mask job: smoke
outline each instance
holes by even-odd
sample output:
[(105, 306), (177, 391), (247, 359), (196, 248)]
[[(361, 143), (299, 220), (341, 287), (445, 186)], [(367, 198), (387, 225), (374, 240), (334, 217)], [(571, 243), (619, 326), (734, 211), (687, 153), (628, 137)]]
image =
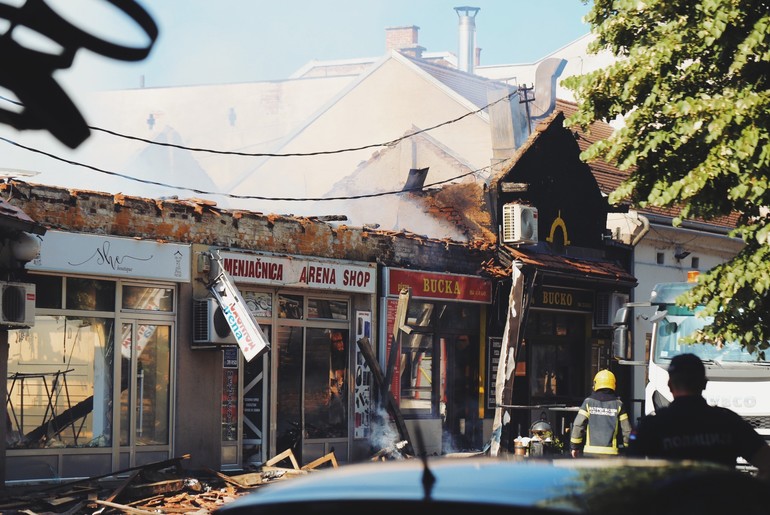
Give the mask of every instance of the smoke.
[(404, 457), (400, 451), (408, 442), (400, 440), (400, 436), (389, 415), (385, 410), (380, 410), (374, 413), (372, 422), (370, 438), (369, 438), (372, 448), (376, 450), (375, 457), (381, 456), (396, 459), (401, 459)]

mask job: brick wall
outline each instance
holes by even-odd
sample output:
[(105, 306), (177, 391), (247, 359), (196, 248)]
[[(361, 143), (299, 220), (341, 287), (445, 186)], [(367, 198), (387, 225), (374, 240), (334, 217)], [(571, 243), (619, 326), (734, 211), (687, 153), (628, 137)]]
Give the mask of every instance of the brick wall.
[(402, 27), (392, 27), (386, 28), (386, 50), (414, 47), (418, 44), (418, 38), (419, 26), (404, 26)]
[(311, 218), (259, 214), (254, 212), (221, 210), (210, 202), (182, 200), (158, 200), (88, 191), (71, 190), (12, 181), (0, 186), (0, 190), (10, 203), (18, 207), (34, 220), (50, 229), (148, 239), (168, 242), (209, 245), (275, 253), (283, 253), (378, 263), (387, 266), (470, 274), (478, 274), (482, 263), (493, 256), (493, 245), (465, 244), (442, 240), (430, 240), (411, 234), (331, 225)]

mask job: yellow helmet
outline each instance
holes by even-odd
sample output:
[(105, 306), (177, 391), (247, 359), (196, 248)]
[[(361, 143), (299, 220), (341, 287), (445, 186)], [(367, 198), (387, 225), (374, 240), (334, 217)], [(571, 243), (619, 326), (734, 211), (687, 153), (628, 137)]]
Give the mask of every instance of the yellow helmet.
[(611, 371), (607, 370), (601, 370), (594, 376), (594, 391), (599, 390), (605, 388), (609, 388), (615, 391), (616, 385), (616, 380), (615, 376)]

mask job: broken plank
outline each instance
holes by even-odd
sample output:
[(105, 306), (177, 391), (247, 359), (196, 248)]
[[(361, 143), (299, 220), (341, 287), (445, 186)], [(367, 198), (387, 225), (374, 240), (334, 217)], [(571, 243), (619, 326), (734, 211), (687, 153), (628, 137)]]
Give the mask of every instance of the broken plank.
[(238, 488), (245, 489), (249, 489), (254, 487), (242, 483), (235, 479), (231, 477), (211, 469), (205, 469), (210, 473), (215, 475), (227, 483)]
[(127, 514), (136, 515), (155, 515), (158, 513), (153, 511), (148, 511), (135, 508), (129, 506), (107, 501), (99, 500), (95, 500), (97, 504), (120, 510)]
[(297, 461), (291, 449), (289, 448), (270, 459), (264, 465), (269, 467), (274, 465), (287, 458), (289, 458), (295, 470), (300, 468)]
[(111, 502), (115, 500), (123, 491), (127, 485), (131, 483), (141, 471), (137, 470), (131, 473), (125, 480), (121, 482), (118, 486), (113, 492), (113, 493), (104, 500)]
[(297, 469), (293, 469), (277, 467), (267, 466), (263, 466), (261, 471), (268, 472), (282, 472), (287, 474), (296, 475), (307, 474), (308, 470)]
[(311, 470), (316, 468), (322, 464), (327, 462), (331, 462), (334, 468), (338, 468), (338, 464), (334, 452), (331, 452), (303, 466), (301, 470)]
[(258, 485), (262, 483), (262, 475), (257, 472), (252, 472), (233, 476), (230, 476), (232, 479), (249, 486), (254, 486)]
[(131, 497), (135, 498), (148, 497), (159, 494), (168, 494), (182, 491), (188, 486), (185, 479), (173, 479), (152, 483), (141, 484), (129, 487), (127, 491)]

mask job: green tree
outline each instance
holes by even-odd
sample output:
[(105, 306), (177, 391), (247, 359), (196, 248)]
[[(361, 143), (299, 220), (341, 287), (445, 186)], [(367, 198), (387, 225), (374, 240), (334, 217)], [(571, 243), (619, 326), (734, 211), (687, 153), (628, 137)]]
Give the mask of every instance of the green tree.
[(733, 235), (742, 238), (747, 244), (733, 260), (701, 275), (699, 285), (681, 301), (689, 306), (706, 305), (705, 314), (714, 315), (714, 322), (695, 338), (699, 341), (737, 340), (750, 351), (763, 355), (770, 339), (770, 219), (766, 208), (770, 205), (770, 137), (768, 129), (770, 122), (770, 0), (595, 0), (586, 20), (597, 37), (589, 51), (609, 50), (617, 57), (610, 66), (592, 73), (566, 79), (564, 84), (575, 92), (579, 110), (567, 120), (568, 125), (586, 127), (594, 120), (611, 121), (622, 115), (626, 124), (605, 141), (598, 142), (583, 153), (586, 161), (601, 157), (630, 173), (626, 181), (609, 197), (612, 203), (627, 201), (638, 207), (674, 207), (680, 210), (673, 223), (678, 226), (683, 219), (711, 219), (737, 212), (738, 222)]

